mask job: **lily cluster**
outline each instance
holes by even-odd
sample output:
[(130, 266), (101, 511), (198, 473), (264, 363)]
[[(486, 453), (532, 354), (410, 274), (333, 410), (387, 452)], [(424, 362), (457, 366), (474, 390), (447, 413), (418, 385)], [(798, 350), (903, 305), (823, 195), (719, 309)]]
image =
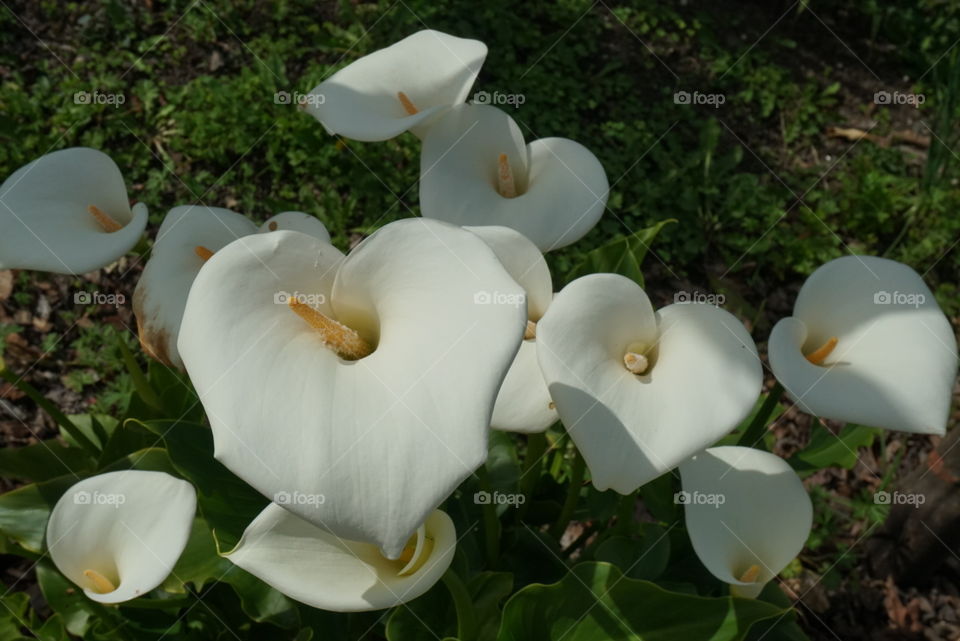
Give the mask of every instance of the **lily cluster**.
[[(599, 160), (582, 145), (559, 137), (526, 142), (515, 120), (495, 107), (464, 103), (487, 53), (483, 43), (425, 30), (352, 63), (316, 87), (305, 107), (330, 133), (370, 142), (410, 131), (422, 140), (420, 199), (423, 217), (388, 223), (344, 255), (319, 220), (301, 212), (282, 212), (260, 225), (231, 210), (192, 205), (172, 208), (162, 223), (133, 300), (141, 343), (148, 355), (189, 375), (211, 424), (217, 460), (273, 502), (254, 520), (226, 558), (297, 601), (333, 611), (387, 608), (420, 595), (440, 579), (452, 561), (457, 539), (453, 521), (438, 507), (486, 461), (490, 428), (534, 435), (560, 420), (584, 459), (595, 487), (628, 495), (663, 474), (679, 470), (685, 497), (715, 495), (722, 501), (684, 500), (688, 534), (703, 565), (737, 595), (753, 597), (800, 552), (812, 525), (812, 507), (801, 481), (785, 461), (749, 443), (716, 446), (754, 412), (764, 383), (757, 346), (741, 320), (713, 304), (679, 303), (655, 309), (643, 287), (622, 275), (594, 274), (575, 279), (556, 294), (543, 253), (576, 242), (594, 226), (606, 207), (608, 181)], [(799, 291), (793, 316), (779, 321), (768, 340), (773, 375), (801, 410), (825, 418), (920, 433), (944, 433), (958, 360), (951, 327), (920, 276), (906, 265), (880, 258), (848, 255), (818, 268)], [(197, 503), (191, 484), (163, 473), (130, 471), (87, 477), (64, 495), (51, 514), (46, 540), (56, 566), (92, 599), (115, 604), (159, 587), (184, 549)], [(148, 223), (145, 205), (130, 206), (117, 164), (97, 150), (75, 148), (49, 154), (16, 171), (0, 188), (0, 267), (78, 274), (105, 266), (134, 248)], [(916, 305), (880, 304), (877, 292), (914, 292)], [(117, 506), (75, 501), (80, 492), (125, 496)], [(279, 501), (291, 493), (323, 500)]]

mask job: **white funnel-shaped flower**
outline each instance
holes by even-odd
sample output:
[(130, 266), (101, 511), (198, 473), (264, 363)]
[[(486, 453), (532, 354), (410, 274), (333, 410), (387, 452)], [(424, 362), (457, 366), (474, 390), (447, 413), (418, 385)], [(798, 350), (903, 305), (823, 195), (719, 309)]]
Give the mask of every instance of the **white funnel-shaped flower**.
[(847, 256), (830, 261), (816, 270), (804, 283), (795, 302), (793, 316), (778, 321), (770, 335), (768, 351), (772, 370), (787, 392), (803, 411), (820, 417), (907, 432), (941, 434), (945, 432), (957, 369), (957, 346), (953, 330), (928, 287), (912, 268), (888, 259), (866, 256)]
[(453, 522), (443, 511), (434, 511), (408, 541), (399, 559), (391, 560), (382, 555), (376, 545), (342, 539), (274, 504), (270, 504), (246, 529), (238, 546), (224, 555), (232, 562), (291, 598), (314, 607), (339, 612), (365, 611), (389, 608), (409, 601), (423, 594), (441, 578), (453, 559), (457, 538)]
[(44, 155), (14, 172), (0, 187), (0, 269), (30, 269), (66, 274), (80, 274), (96, 270), (112, 263), (132, 249), (143, 234), (147, 221), (147, 207), (140, 202), (131, 208), (121, 172), (111, 158), (102, 152), (88, 148), (69, 148)]
[(84, 479), (70, 488), (53, 507), (48, 523), (46, 537), (49, 554), (59, 570), (91, 599), (103, 603), (118, 603), (139, 597), (159, 586), (171, 571), (186, 545), (196, 509), (196, 492), (191, 484), (162, 472), (127, 470), (102, 474)]
[(323, 223), (316, 217), (303, 212), (293, 211), (287, 211), (276, 215), (265, 221), (258, 230), (259, 234), (285, 230), (301, 232), (312, 236), (324, 242), (329, 243), (331, 239), (328, 231)]
[(465, 228), (482, 238), (493, 250), (508, 273), (524, 289), (527, 303), (527, 316), (524, 339), (499, 392), (491, 423), (494, 429), (524, 433), (533, 433), (545, 431), (559, 418), (539, 367), (536, 351), (536, 324), (546, 311), (553, 297), (551, 275), (543, 256), (533, 243), (520, 233), (507, 227), (489, 226)]
[(734, 595), (752, 598), (799, 554), (809, 535), (812, 523), (812, 505), (800, 479), (787, 462), (771, 453), (747, 447), (726, 446), (707, 449), (680, 465), (683, 491), (680, 496), (685, 511), (686, 525), (695, 552), (706, 568), (718, 579), (729, 584)]
[(497, 393), (522, 339), (526, 314), (523, 293), (480, 237), (462, 229), (426, 219), (407, 219), (386, 225), (357, 246), (346, 258), (332, 246), (299, 232), (282, 231), (245, 237), (216, 252), (199, 274), (188, 297), (178, 348), (211, 422), (217, 459), (265, 495), (324, 497), (306, 504), (290, 501), (287, 509), (345, 539), (377, 543), (390, 558), (397, 558), (416, 529), (439, 504), (486, 459), (488, 427)]
[(140, 342), (146, 352), (163, 363), (182, 370), (183, 364), (177, 350), (177, 342), (184, 310), (190, 289), (201, 268), (212, 255), (234, 240), (258, 231), (256, 225), (244, 216), (227, 209), (201, 206), (180, 206), (170, 210), (160, 227), (152, 252), (135, 290), (132, 308), (137, 318)]
[(672, 304), (655, 312), (644, 290), (630, 279), (615, 274), (595, 274), (576, 279), (557, 294), (537, 328), (537, 351), (542, 371), (563, 422), (590, 469), (595, 487), (628, 494), (729, 433), (751, 412), (761, 390), (762, 372), (754, 343), (741, 322), (728, 312), (708, 304)]
[(605, 208), (609, 189), (606, 173), (594, 154), (581, 144), (564, 138), (543, 138), (525, 145), (522, 133), (511, 117), (493, 106), (468, 104), (454, 107), (435, 122), (425, 137), (421, 157), (420, 203), (423, 216), (462, 225), (496, 225), (510, 227), (522, 233), (544, 252), (568, 245), (583, 237), (599, 220)]
[(464, 102), (486, 57), (487, 47), (479, 41), (460, 38), (432, 30), (422, 30), (385, 48), (362, 57), (336, 73), (312, 90), (304, 102), (305, 110), (319, 120), (328, 132), (361, 141), (377, 141), (390, 139), (410, 129), (420, 137), (437, 115), (451, 106)]

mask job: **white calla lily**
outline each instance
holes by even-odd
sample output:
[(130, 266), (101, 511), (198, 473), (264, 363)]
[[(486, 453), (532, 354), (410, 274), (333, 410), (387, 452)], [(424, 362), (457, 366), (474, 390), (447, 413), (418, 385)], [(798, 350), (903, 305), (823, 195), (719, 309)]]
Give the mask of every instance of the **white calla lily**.
[(143, 234), (147, 221), (147, 207), (140, 202), (130, 208), (125, 184), (119, 168), (109, 156), (91, 148), (69, 148), (44, 155), (14, 172), (0, 187), (0, 269), (31, 269), (66, 274), (80, 274), (96, 270), (110, 264), (132, 249)]
[(389, 608), (409, 601), (423, 594), (441, 578), (453, 559), (457, 538), (453, 522), (443, 511), (434, 511), (409, 540), (399, 559), (391, 560), (382, 555), (376, 545), (342, 539), (275, 504), (271, 503), (246, 529), (237, 547), (223, 556), (291, 598), (314, 607), (337, 612), (365, 611)]
[(103, 603), (118, 603), (139, 597), (159, 586), (170, 573), (187, 543), (196, 508), (196, 492), (191, 484), (163, 472), (127, 470), (102, 474), (84, 479), (70, 488), (54, 506), (47, 525), (46, 538), (50, 556), (59, 570), (91, 599)]
[(316, 217), (303, 212), (287, 211), (276, 215), (264, 222), (259, 229), (258, 233), (268, 233), (274, 231), (290, 230), (308, 234), (328, 244), (331, 240), (329, 233), (324, 224)]
[(601, 490), (611, 488), (625, 495), (670, 469), (731, 431), (750, 413), (761, 390), (762, 372), (754, 343), (740, 321), (726, 311), (707, 304), (673, 304), (655, 312), (643, 289), (627, 277), (611, 274), (595, 274), (576, 279), (557, 294), (537, 328), (537, 351), (543, 374), (563, 422), (590, 469), (594, 485)]
[(462, 225), (500, 225), (513, 228), (525, 235), (543, 252), (568, 245), (583, 237), (599, 220), (605, 208), (609, 189), (606, 173), (594, 154), (578, 143), (564, 138), (543, 138), (526, 145), (518, 126), (506, 113), (492, 106), (467, 104), (454, 107), (433, 124), (424, 139), (421, 161), (420, 202), (423, 216)]
[(524, 289), (527, 305), (527, 316), (524, 340), (499, 391), (490, 426), (499, 430), (525, 433), (543, 432), (559, 419), (537, 361), (536, 342), (536, 324), (546, 311), (553, 297), (551, 275), (543, 256), (532, 242), (515, 230), (500, 226), (466, 227), (480, 237), (489, 245), (509, 274)]
[(908, 432), (944, 435), (957, 371), (957, 346), (952, 327), (922, 279), (911, 267), (888, 259), (866, 256), (846, 256), (827, 263), (810, 275), (799, 292), (792, 317), (781, 319), (771, 331), (768, 347), (771, 368), (787, 393), (803, 411), (820, 417)]
[(257, 232), (257, 226), (244, 216), (228, 209), (199, 206), (180, 206), (170, 210), (160, 227), (150, 258), (136, 287), (133, 299), (133, 310), (137, 319), (140, 342), (144, 350), (159, 361), (182, 370), (183, 364), (177, 350), (177, 342), (184, 310), (190, 289), (201, 268), (214, 253), (236, 239)]
[(464, 102), (486, 57), (487, 47), (480, 41), (460, 38), (432, 30), (421, 30), (390, 46), (362, 57), (334, 74), (311, 91), (304, 102), (305, 110), (319, 120), (328, 132), (361, 141), (378, 141), (392, 138), (408, 130), (420, 136), (436, 117), (450, 106)]
[[(346, 259), (330, 245), (301, 233), (283, 231), (245, 237), (217, 252), (198, 275), (188, 298), (178, 349), (212, 423), (216, 458), (269, 498), (286, 492), (325, 498), (316, 507), (291, 501), (286, 508), (345, 539), (377, 543), (389, 558), (398, 558), (412, 533), (443, 500), (486, 459), (489, 422), (497, 392), (522, 339), (525, 317), (522, 292), (484, 242), (469, 231), (435, 221), (408, 219), (386, 225), (358, 245)], [(489, 299), (491, 291), (509, 302)]]
[(812, 505), (800, 479), (786, 461), (771, 453), (747, 447), (724, 446), (707, 449), (680, 465), (686, 525), (694, 550), (703, 564), (714, 576), (730, 585), (732, 594), (753, 598), (802, 550), (812, 527)]

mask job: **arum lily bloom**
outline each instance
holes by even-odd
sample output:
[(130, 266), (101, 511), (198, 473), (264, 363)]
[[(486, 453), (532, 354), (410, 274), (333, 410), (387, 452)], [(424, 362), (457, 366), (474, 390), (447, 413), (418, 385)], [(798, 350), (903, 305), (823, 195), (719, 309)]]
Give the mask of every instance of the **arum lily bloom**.
[(487, 54), (487, 47), (480, 41), (460, 38), (432, 30), (422, 30), (390, 46), (363, 57), (334, 74), (311, 91), (304, 103), (305, 110), (319, 120), (328, 133), (362, 141), (387, 140), (409, 130), (421, 137), (432, 121), (448, 107), (465, 101)]
[(684, 505), (686, 525), (695, 552), (706, 568), (718, 579), (729, 584), (733, 595), (754, 598), (801, 550), (810, 532), (812, 523), (812, 505), (801, 481), (787, 462), (773, 454), (753, 448), (726, 446), (706, 449), (680, 466), (683, 491), (679, 498)]
[(144, 204), (129, 205), (126, 188), (120, 170), (109, 156), (91, 148), (69, 148), (44, 155), (14, 172), (0, 187), (0, 269), (31, 269), (66, 274), (81, 274), (99, 269), (113, 262), (132, 249), (144, 232), (148, 212)]
[(522, 233), (544, 252), (568, 245), (583, 237), (597, 223), (605, 208), (609, 187), (604, 169), (595, 156), (579, 143), (563, 138), (543, 138), (526, 145), (518, 126), (506, 113), (492, 106), (470, 104), (454, 107), (433, 125), (424, 140), (421, 158), (420, 199), (422, 215), (461, 225), (500, 225), (510, 227)]
[(411, 600), (423, 594), (441, 578), (453, 559), (457, 538), (453, 522), (443, 511), (434, 511), (407, 542), (399, 558), (392, 560), (383, 556), (375, 545), (342, 539), (272, 503), (246, 529), (237, 547), (223, 556), (291, 598), (314, 607), (339, 612), (365, 611), (389, 608)]
[(536, 348), (536, 325), (547, 309), (553, 297), (552, 280), (549, 269), (541, 253), (528, 239), (518, 232), (507, 227), (487, 226), (466, 228), (479, 236), (491, 247), (511, 277), (524, 289), (527, 312), (524, 339), (499, 391), (490, 426), (499, 430), (527, 433), (543, 432), (559, 418), (538, 364)]
[(563, 423), (587, 463), (597, 490), (610, 488), (627, 495), (727, 434), (750, 413), (761, 390), (762, 372), (755, 346), (744, 326), (730, 313), (711, 305), (697, 303), (669, 305), (655, 312), (644, 290), (629, 278), (612, 274), (593, 274), (573, 281), (557, 294), (537, 328), (537, 349), (540, 366)]
[(465, 230), (436, 221), (409, 219), (388, 224), (359, 244), (346, 258), (330, 245), (302, 233), (283, 231), (241, 238), (214, 254), (197, 277), (189, 295), (179, 339), (179, 351), (211, 422), (217, 459), (266, 496), (313, 497), (304, 501), (291, 500), (285, 508), (344, 539), (378, 544), (389, 559), (399, 558), (409, 538), (443, 500), (486, 459), (489, 423), (497, 393), (522, 339), (526, 314), (523, 304), (478, 304), (485, 291), (521, 300), (523, 293), (481, 238)]
[(952, 328), (928, 287), (911, 267), (888, 259), (866, 256), (845, 256), (822, 265), (806, 280), (798, 295), (792, 316), (779, 321), (771, 332), (768, 350), (772, 370), (787, 392), (804, 412), (825, 418), (916, 433), (944, 434), (957, 370), (957, 347)]
[(103, 603), (119, 603), (139, 597), (160, 585), (171, 571), (186, 545), (196, 509), (196, 494), (191, 484), (163, 472), (127, 470), (102, 474), (84, 479), (69, 489), (54, 506), (47, 527), (46, 537), (49, 554), (59, 570), (91, 599)]
[(238, 238), (255, 233), (266, 233), (283, 229), (300, 231), (314, 236), (324, 242), (330, 242), (329, 234), (321, 221), (302, 212), (284, 212), (269, 219), (259, 228), (245, 216), (227, 209), (192, 205), (173, 208), (161, 224), (152, 253), (134, 293), (133, 309), (138, 321), (139, 338), (143, 349), (155, 359), (183, 371), (184, 367), (177, 348), (177, 342), (184, 310), (190, 289), (201, 268), (214, 253)]

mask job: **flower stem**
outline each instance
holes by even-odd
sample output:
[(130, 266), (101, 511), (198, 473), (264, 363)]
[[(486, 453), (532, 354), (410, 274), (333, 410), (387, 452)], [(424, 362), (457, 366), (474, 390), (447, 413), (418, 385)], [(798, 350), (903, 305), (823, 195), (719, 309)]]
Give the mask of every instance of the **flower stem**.
[(501, 525), (496, 510), (496, 505), (493, 501), (493, 492), (490, 484), (488, 471), (484, 465), (477, 470), (481, 491), (486, 493), (488, 500), (481, 505), (484, 524), (485, 542), (485, 549), (487, 558), (488, 568), (492, 570), (496, 569), (499, 558)]
[(467, 587), (453, 569), (449, 568), (443, 575), (442, 579), (454, 602), (457, 618), (457, 638), (461, 641), (473, 641), (476, 635), (477, 623), (473, 602)]
[(737, 445), (766, 450), (763, 437), (768, 420), (775, 410), (784, 392), (783, 386), (777, 381), (771, 389), (757, 413), (750, 424), (743, 433)]
[(141, 369), (129, 347), (127, 346), (122, 335), (117, 341), (122, 358), (127, 369), (131, 376), (132, 381), (137, 392), (145, 403), (154, 409), (161, 410), (161, 402), (159, 397), (150, 384), (146, 376)]
[(525, 515), (532, 500), (533, 495), (542, 470), (543, 456), (547, 447), (547, 440), (544, 433), (528, 434), (527, 443), (527, 448), (520, 480), (520, 491), (526, 499), (517, 511), (517, 519), (521, 520)]
[(557, 520), (551, 528), (550, 533), (553, 537), (558, 538), (562, 536), (566, 529), (572, 517), (577, 505), (582, 487), (585, 470), (585, 462), (578, 449), (574, 447), (574, 457), (571, 463), (571, 468), (566, 497), (559, 516)]
[(70, 435), (77, 444), (85, 450), (95, 459), (99, 458), (100, 450), (63, 412), (47, 399), (35, 388), (22, 378), (17, 376), (5, 367), (4, 363), (0, 360), (0, 377), (21, 391), (39, 407), (45, 411)]

